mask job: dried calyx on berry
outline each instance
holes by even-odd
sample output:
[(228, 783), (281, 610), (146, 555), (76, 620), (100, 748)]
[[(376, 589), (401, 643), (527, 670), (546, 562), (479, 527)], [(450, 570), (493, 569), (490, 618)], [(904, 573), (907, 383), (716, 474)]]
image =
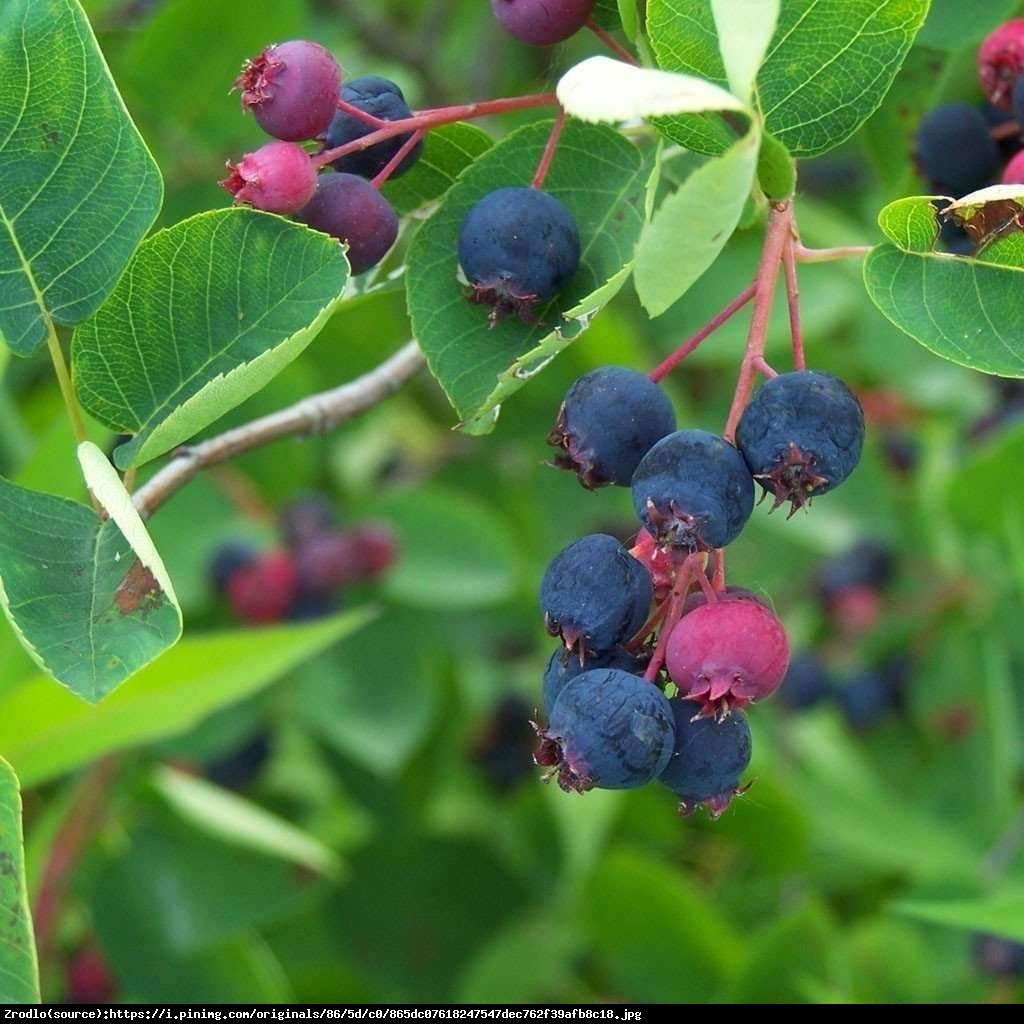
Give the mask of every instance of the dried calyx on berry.
[(553, 45), (568, 39), (585, 25), (595, 6), (595, 0), (491, 0), (492, 11), (504, 29), (515, 38), (530, 45), (541, 46)]
[(235, 205), (248, 205), (263, 211), (281, 214), (294, 214), (308, 203), (313, 196), (317, 186), (317, 173), (307, 153), (295, 143), (276, 141), (267, 144), (252, 153), (246, 154), (236, 164), (226, 163), (230, 175), (219, 184), (233, 196)]

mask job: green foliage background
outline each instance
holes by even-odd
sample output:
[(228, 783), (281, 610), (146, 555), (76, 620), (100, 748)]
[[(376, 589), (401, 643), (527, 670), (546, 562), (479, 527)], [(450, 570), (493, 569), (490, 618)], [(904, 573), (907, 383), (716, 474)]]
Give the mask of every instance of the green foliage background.
[[(329, 437), (282, 443), (240, 458), (234, 470), (270, 509), (312, 488), (332, 493), (347, 519), (389, 521), (402, 537), (403, 560), (382, 587), (353, 596), (350, 614), (324, 623), (248, 633), (233, 627), (204, 577), (209, 553), (231, 536), (271, 543), (269, 523), (237, 511), (214, 474), (191, 483), (150, 524), (171, 576), (190, 630), (180, 645), (94, 709), (39, 678), (5, 622), (0, 623), (0, 750), (23, 779), (29, 893), (36, 891), (50, 841), (79, 796), (77, 771), (112, 751), (122, 760), (103, 824), (81, 861), (43, 980), (44, 997), (60, 998), (65, 957), (93, 937), (112, 964), (124, 998), (217, 1000), (986, 1001), (994, 987), (970, 962), (970, 930), (982, 927), (1024, 941), (1024, 861), (1019, 852), (1024, 641), (1018, 624), (1024, 589), (1024, 420), (970, 443), (969, 428), (993, 406), (993, 389), (981, 375), (935, 358), (880, 315), (867, 299), (856, 263), (807, 266), (800, 273), (809, 362), (904, 410), (901, 429), (920, 445), (916, 470), (904, 476), (887, 467), (877, 418), (861, 468), (843, 489), (790, 522), (762, 507), (729, 553), (729, 579), (771, 596), (797, 646), (828, 642), (834, 662), (850, 669), (904, 649), (916, 659), (908, 712), (867, 737), (850, 734), (832, 709), (789, 720), (771, 703), (755, 710), (755, 787), (718, 822), (677, 819), (670, 795), (658, 789), (568, 797), (523, 771), (503, 790), (492, 785), (478, 758), (498, 701), (513, 694), (533, 705), (550, 647), (536, 613), (535, 590), (546, 563), (563, 544), (594, 529), (629, 535), (634, 529), (626, 491), (591, 493), (546, 467), (545, 431), (570, 380), (601, 363), (651, 367), (744, 287), (754, 269), (762, 228), (747, 218), (716, 264), (665, 314), (650, 322), (628, 286), (551, 366), (506, 402), (496, 431), (479, 439), (451, 432), (455, 417), (440, 388), (424, 375), (395, 398)], [(596, 45), (587, 37), (551, 51), (526, 49), (501, 35), (481, 0), (398, 0), (370, 5), (336, 0), (182, 0), (84, 3), (121, 90), (167, 182), (160, 227), (226, 203), (215, 183), (226, 158), (259, 144), (260, 132), (227, 91), (241, 60), (275, 39), (313, 37), (337, 53), (349, 77), (376, 72), (398, 80), (414, 107), (540, 90)], [(853, 139), (824, 157), (801, 162), (797, 214), (808, 245), (882, 241), (875, 215), (888, 202), (916, 190), (907, 141), (919, 112), (947, 97), (977, 100), (972, 51), (981, 27), (939, 0), (888, 101)], [(369, 369), (410, 337), (403, 291), (388, 288), (341, 306), (309, 348), (263, 390), (217, 425), (238, 423)], [(9, 361), (0, 392), (0, 472), (23, 486), (82, 500), (70, 431), (45, 360)], [(868, 535), (899, 550), (899, 577), (880, 624), (857, 649), (836, 649), (810, 591), (811, 572), (823, 558)], [(741, 320), (727, 326), (667, 382), (684, 424), (721, 428), (744, 336)], [(272, 757), (229, 814), (209, 791), (167, 776), (224, 755), (269, 729)], [(950, 710), (968, 709), (973, 728), (953, 739), (941, 727)], [(786, 350), (785, 308), (776, 310), (768, 356)], [(496, 138), (533, 119), (526, 113), (485, 125)]]

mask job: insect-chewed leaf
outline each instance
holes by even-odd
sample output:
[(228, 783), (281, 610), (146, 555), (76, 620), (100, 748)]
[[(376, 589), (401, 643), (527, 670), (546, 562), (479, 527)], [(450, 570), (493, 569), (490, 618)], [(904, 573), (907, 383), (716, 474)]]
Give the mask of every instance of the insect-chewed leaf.
[(0, 12), (0, 339), (21, 356), (29, 354), (46, 339), (50, 321), (74, 325), (93, 313), (111, 289), (162, 205), (162, 184), (159, 171), (123, 105), (85, 15), (76, 0), (3, 0)]
[(87, 442), (79, 447), (79, 459), (87, 484), (103, 516), (82, 504), (22, 488), (0, 478), (0, 604), (27, 652), (44, 671), (83, 699), (95, 703), (179, 640), (182, 628), (181, 612), (167, 572), (116, 472), (97, 447)]
[(75, 330), (72, 349), (74, 384), (81, 403), (93, 416), (117, 432), (134, 436), (115, 452), (115, 462), (123, 469), (148, 461), (188, 439), (259, 390), (306, 348), (340, 300), (349, 272), (340, 246), (334, 239), (276, 216), (238, 207), (197, 215), (154, 235), (141, 246), (114, 292), (92, 318)]

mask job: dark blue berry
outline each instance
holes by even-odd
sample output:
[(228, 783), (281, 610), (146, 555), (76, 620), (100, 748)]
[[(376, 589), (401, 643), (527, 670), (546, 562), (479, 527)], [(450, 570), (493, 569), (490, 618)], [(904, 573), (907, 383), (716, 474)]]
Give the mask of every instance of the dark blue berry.
[[(1012, 101), (1013, 105), (1014, 118), (1024, 132), (1024, 75), (1021, 75), (1018, 79), (1013, 91)], [(1019, 136), (1015, 141), (1019, 144)]]
[(663, 771), (673, 751), (675, 739), (671, 707), (661, 691), (653, 684), (635, 675), (617, 669), (595, 669), (575, 677), (563, 689), (552, 711), (547, 729), (540, 732), (542, 742), (535, 754), (535, 761), (551, 770), (563, 790), (581, 792), (594, 788), (615, 789), (635, 788), (651, 781)]
[(895, 569), (894, 555), (890, 547), (881, 541), (869, 538), (857, 542), (846, 550), (826, 560), (817, 571), (815, 579), (815, 590), (826, 605), (831, 605), (843, 595), (853, 590), (866, 589), (881, 592), (891, 583)]
[(505, 187), (489, 193), (472, 207), (461, 225), (458, 243), (459, 262), (473, 290), (469, 300), (492, 307), (492, 323), (511, 313), (530, 321), (534, 306), (546, 303), (562, 290), (576, 272), (580, 259), (580, 239), (574, 216), (557, 198), (541, 190), (521, 187)]
[(311, 493), (302, 495), (292, 500), (281, 509), (278, 517), (280, 533), (283, 541), (288, 547), (295, 548), (321, 535), (333, 532), (338, 520), (334, 503), (323, 495)]
[[(396, 121), (410, 118), (412, 114), (398, 85), (388, 79), (376, 76), (365, 76), (345, 83), (340, 92), (340, 99), (383, 121)], [(397, 153), (410, 136), (408, 132), (376, 144), (364, 150), (348, 154), (333, 162), (332, 166), (339, 171), (367, 178), (374, 178)], [(325, 149), (333, 149), (365, 136), (376, 130), (373, 125), (345, 111), (339, 110), (334, 116), (325, 136)], [(409, 170), (420, 158), (423, 146), (421, 141), (408, 154), (391, 174), (394, 179)]]
[(207, 762), (205, 769), (206, 778), (218, 785), (230, 789), (243, 789), (255, 781), (271, 756), (272, 750), (272, 737), (269, 731), (261, 730), (234, 749)]
[(641, 461), (633, 477), (632, 494), (635, 512), (659, 544), (694, 551), (724, 547), (737, 537), (751, 515), (754, 499), (754, 488), (750, 472), (738, 451), (721, 437), (701, 430), (684, 430), (670, 434), (654, 445)]
[[(1013, 113), (1004, 110), (987, 101), (979, 108), (990, 130), (1000, 128), (1004, 125), (1014, 121), (1019, 121)], [(1000, 133), (1000, 137), (996, 139), (1000, 154), (1001, 161), (1009, 161), (1021, 148), (1021, 136), (1019, 132), (1007, 134)], [(1022, 106), (1024, 104), (1024, 91), (1021, 95)]]
[(816, 371), (803, 371), (776, 376), (761, 386), (742, 415), (737, 430), (737, 444), (751, 472), (766, 492), (774, 496), (774, 508), (789, 500), (793, 511), (807, 505), (812, 497), (826, 493), (842, 483), (856, 467), (861, 455), (865, 426), (860, 403), (844, 383), (832, 375)]
[(803, 651), (794, 656), (790, 663), (789, 668), (777, 695), (779, 702), (787, 709), (793, 711), (804, 711), (821, 703), (832, 695), (833, 687), (827, 668), (815, 652)]
[(969, 257), (974, 256), (978, 246), (963, 226), (950, 219), (944, 219), (941, 224), (939, 232), (939, 247), (944, 251), (954, 255)]
[(216, 592), (223, 594), (227, 592), (230, 582), (238, 570), (251, 565), (257, 560), (258, 553), (252, 546), (241, 542), (227, 542), (216, 549), (212, 557), (209, 568), (209, 575)]
[(653, 596), (653, 586), (649, 572), (613, 537), (602, 534), (593, 534), (582, 538), (563, 549), (550, 564), (542, 581), (540, 599), (546, 627), (551, 634), (561, 637), (567, 649), (577, 651), (580, 656), (609, 653), (632, 638), (646, 621)]
[(916, 138), (916, 155), (921, 171), (938, 192), (957, 198), (987, 186), (997, 172), (999, 161), (999, 148), (991, 136), (989, 127), (983, 114), (969, 103), (950, 103), (934, 109), (921, 121)]
[(607, 654), (593, 655), (587, 657), (581, 666), (579, 658), (559, 647), (552, 655), (543, 676), (543, 700), (546, 713), (550, 716), (556, 700), (568, 682), (585, 672), (601, 668), (613, 668), (639, 675), (644, 672), (645, 660), (622, 649), (618, 649)]
[(531, 753), (535, 745), (536, 735), (531, 723), (532, 707), (523, 699), (514, 695), (507, 695), (498, 702), (480, 733), (474, 738), (471, 754), (486, 780), (500, 795), (510, 791), (523, 779), (532, 773), (533, 763)]
[(722, 719), (701, 715), (701, 703), (675, 698), (670, 703), (675, 725), (675, 748), (659, 779), (680, 799), (680, 810), (685, 816), (704, 804), (712, 818), (719, 816), (729, 805), (733, 797), (741, 792), (740, 779), (751, 759), (751, 736), (748, 722), (743, 712), (736, 709)]
[(590, 489), (611, 484), (630, 487), (633, 475), (642, 458), (655, 443), (675, 430), (676, 420), (672, 404), (661, 388), (644, 374), (618, 366), (606, 366), (592, 371), (575, 381), (567, 392), (548, 440), (549, 444), (562, 449), (553, 461), (556, 466), (576, 472), (582, 484)]
[(980, 934), (975, 936), (973, 943), (974, 961), (979, 970), (996, 977), (1024, 977), (1024, 943), (1012, 941), (995, 935)]
[(877, 726), (899, 707), (899, 692), (893, 681), (877, 670), (867, 670), (852, 677), (837, 691), (836, 698), (847, 724), (857, 732), (866, 732)]

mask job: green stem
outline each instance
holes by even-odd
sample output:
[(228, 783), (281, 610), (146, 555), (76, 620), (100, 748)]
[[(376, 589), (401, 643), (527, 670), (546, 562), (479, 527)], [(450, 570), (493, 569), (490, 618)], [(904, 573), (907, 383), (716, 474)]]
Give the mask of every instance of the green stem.
[(66, 361), (52, 321), (48, 321), (48, 334), (47, 339), (49, 350), (62, 395), (77, 443), (81, 444), (87, 440), (87, 435), (84, 419), (74, 391)]

